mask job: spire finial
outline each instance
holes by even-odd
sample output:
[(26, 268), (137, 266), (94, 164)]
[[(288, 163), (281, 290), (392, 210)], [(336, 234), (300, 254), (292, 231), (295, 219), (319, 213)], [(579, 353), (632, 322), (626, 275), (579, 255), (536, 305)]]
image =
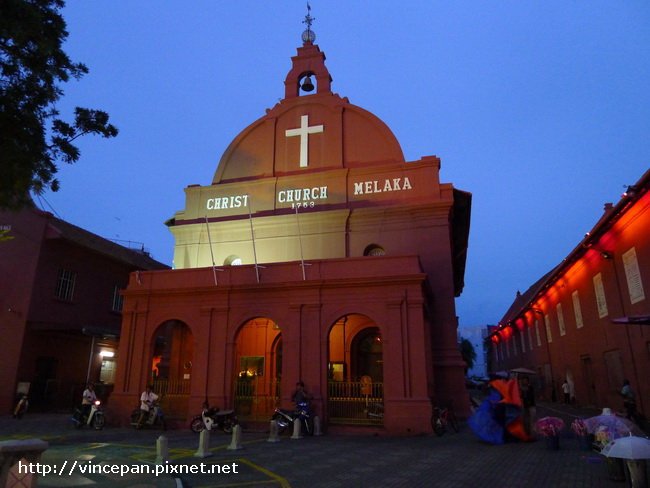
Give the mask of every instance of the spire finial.
[(303, 23), (307, 25), (307, 29), (302, 33), (302, 39), (303, 43), (313, 43), (316, 38), (315, 32), (311, 30), (311, 26), (315, 18), (311, 17), (311, 7), (308, 1), (307, 3), (307, 14)]

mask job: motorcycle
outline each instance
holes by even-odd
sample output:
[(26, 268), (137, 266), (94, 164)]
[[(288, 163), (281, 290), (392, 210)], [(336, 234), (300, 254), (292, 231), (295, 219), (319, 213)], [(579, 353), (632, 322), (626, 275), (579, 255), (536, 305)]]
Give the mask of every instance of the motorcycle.
[(218, 428), (227, 434), (231, 434), (234, 426), (239, 422), (233, 410), (224, 410), (222, 411), (215, 407), (211, 408), (205, 402), (201, 414), (194, 417), (190, 423), (190, 429), (197, 434), (204, 430), (211, 430), (216, 427)]
[(91, 405), (90, 412), (86, 415), (84, 411), (79, 407), (75, 408), (71, 419), (75, 427), (79, 429), (84, 426), (92, 427), (97, 430), (103, 429), (105, 422), (105, 417), (101, 405), (101, 401), (97, 400)]
[(150, 405), (149, 411), (145, 413), (142, 423), (140, 423), (141, 410), (139, 407), (134, 409), (131, 414), (131, 425), (138, 429), (143, 427), (161, 427), (162, 430), (166, 430), (166, 423), (163, 412), (158, 402), (156, 402)]
[(28, 398), (27, 394), (23, 394), (18, 401), (15, 408), (13, 412), (13, 417), (17, 419), (21, 418), (27, 410), (29, 405)]
[(281, 434), (289, 427), (293, 425), (295, 419), (299, 419), (302, 431), (309, 435), (313, 435), (313, 417), (308, 402), (301, 402), (296, 404), (296, 408), (293, 410), (275, 408), (272, 420), (275, 420), (278, 426), (278, 433)]

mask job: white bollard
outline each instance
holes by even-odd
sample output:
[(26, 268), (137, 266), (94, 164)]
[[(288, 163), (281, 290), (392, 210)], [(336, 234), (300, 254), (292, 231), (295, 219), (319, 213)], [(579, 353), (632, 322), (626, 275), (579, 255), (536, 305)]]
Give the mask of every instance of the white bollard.
[(323, 435), (322, 432), (321, 425), (321, 421), (319, 416), (314, 416), (313, 421), (314, 436), (319, 436)]
[(165, 464), (165, 462), (169, 460), (169, 456), (168, 439), (164, 435), (160, 435), (156, 442), (156, 453), (157, 451), (156, 460), (156, 464)]
[(293, 434), (290, 439), (300, 439), (302, 438), (301, 431), (301, 423), (300, 419), (296, 418), (293, 423)]
[(198, 457), (203, 458), (208, 457), (214, 455), (209, 451), (210, 437), (210, 431), (204, 429), (200, 433), (199, 444), (198, 449), (194, 455), (194, 457)]
[(229, 450), (235, 450), (242, 449), (241, 442), (241, 429), (240, 425), (235, 425), (233, 428), (232, 433), (231, 444), (226, 448)]
[(272, 420), (270, 422), (270, 428), (269, 437), (267, 441), (268, 442), (273, 442), (271, 443), (280, 442), (279, 435), (279, 430), (277, 422), (278, 421)]

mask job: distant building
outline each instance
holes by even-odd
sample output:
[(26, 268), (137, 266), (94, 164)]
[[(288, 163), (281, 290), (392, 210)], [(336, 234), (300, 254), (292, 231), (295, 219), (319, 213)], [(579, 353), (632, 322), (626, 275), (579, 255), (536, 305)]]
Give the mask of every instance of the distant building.
[(650, 415), (650, 296), (650, 170), (634, 185), (630, 186), (616, 205), (607, 204), (603, 215), (593, 228), (566, 258), (522, 294), (518, 293), (513, 303), (489, 338), (493, 370), (527, 367), (536, 370), (539, 393), (548, 399), (561, 398), (560, 386), (566, 379), (577, 404), (623, 409), (620, 392), (624, 379), (628, 379), (636, 392), (639, 409)]
[[(307, 30), (285, 79), (285, 98), (240, 133), (223, 154), (210, 185), (186, 187), (186, 206), (167, 223), (175, 237), (174, 270), (142, 273), (138, 281), (132, 275), (126, 294), (117, 378), (113, 399), (120, 403), (124, 419), (148, 381), (164, 396), (166, 412), (183, 420), (199, 411), (204, 400), (222, 408), (236, 408), (239, 415), (267, 423), (275, 405), (290, 406), (295, 383), (301, 379), (314, 397), (313, 405), (325, 426), (375, 424), (388, 432), (405, 434), (430, 431), (431, 402), (445, 404), (453, 400), (460, 415), (469, 411), (462, 361), (456, 341), (457, 324), (454, 299), (463, 289), (472, 195), (439, 181), (440, 159), (432, 155), (407, 163), (397, 139), (381, 119), (332, 92), (325, 57)], [(377, 404), (383, 406), (383, 416), (368, 414)]]
[(99, 383), (98, 392), (108, 394), (114, 380), (118, 336), (120, 332), (122, 300), (120, 293), (126, 286), (130, 272), (138, 270), (165, 269), (165, 265), (150, 258), (147, 254), (118, 245), (35, 208), (27, 208), (18, 212), (0, 212), (0, 338), (4, 350), (0, 357), (0, 412), (8, 413), (13, 406), (17, 390), (29, 389), (31, 408), (41, 409), (66, 408), (81, 401), (81, 389), (88, 378)]

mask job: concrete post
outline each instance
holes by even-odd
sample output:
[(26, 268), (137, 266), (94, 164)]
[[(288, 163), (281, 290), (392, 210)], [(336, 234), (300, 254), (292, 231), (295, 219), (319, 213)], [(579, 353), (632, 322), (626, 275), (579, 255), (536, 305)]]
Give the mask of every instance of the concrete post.
[(169, 456), (168, 439), (164, 435), (160, 435), (156, 442), (156, 453), (157, 451), (156, 460), (156, 464), (164, 464), (167, 460), (168, 462)]
[(194, 455), (194, 457), (198, 457), (203, 458), (208, 457), (214, 455), (209, 451), (210, 437), (210, 431), (204, 429), (200, 433), (199, 444), (198, 449)]
[(300, 419), (296, 418), (293, 423), (293, 434), (290, 439), (300, 439), (302, 438), (301, 431), (301, 423)]
[(26, 440), (13, 440), (0, 442), (0, 487), (22, 486), (28, 488), (36, 486), (37, 480), (36, 474), (25, 473), (21, 473), (19, 467), (19, 462), (24, 463), (39, 463), (42, 453), (49, 447), (48, 443), (39, 439), (28, 439)]
[(321, 425), (321, 421), (319, 416), (314, 416), (313, 423), (314, 434), (315, 436), (319, 436), (323, 435), (322, 432)]
[(235, 450), (242, 449), (241, 442), (241, 426), (236, 424), (233, 428), (231, 440), (231, 444), (226, 448), (229, 450)]
[(279, 430), (277, 422), (278, 421), (272, 420), (270, 422), (270, 428), (269, 437), (267, 441), (268, 442), (273, 442), (271, 443), (280, 442), (279, 435)]

